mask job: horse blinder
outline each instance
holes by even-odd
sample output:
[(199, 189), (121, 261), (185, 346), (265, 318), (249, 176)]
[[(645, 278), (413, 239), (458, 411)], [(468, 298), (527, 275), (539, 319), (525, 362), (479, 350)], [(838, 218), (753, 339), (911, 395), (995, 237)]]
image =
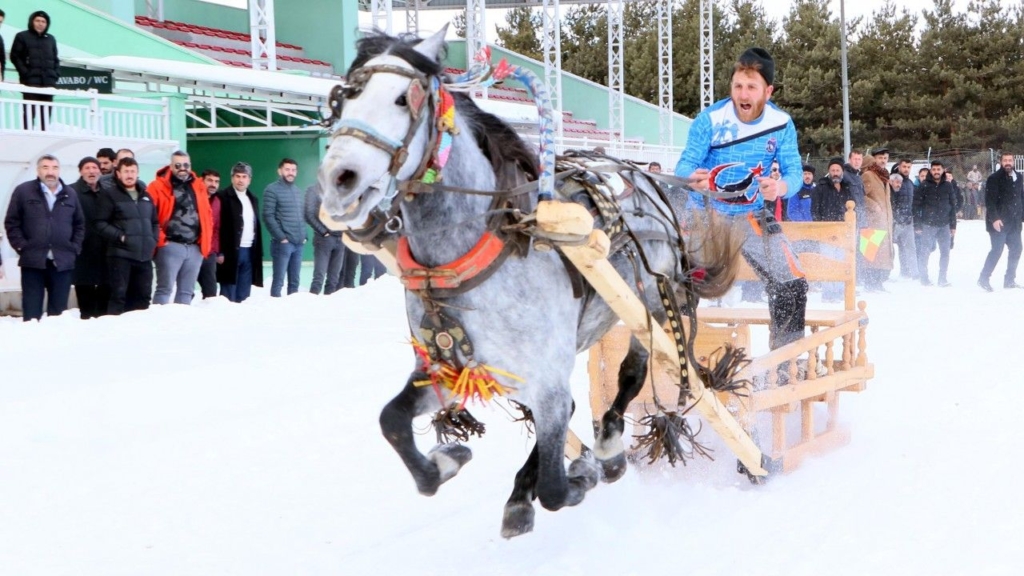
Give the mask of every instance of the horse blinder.
[(424, 86), (420, 80), (416, 79), (411, 82), (406, 95), (406, 100), (410, 115), (414, 122), (418, 120), (423, 111), (428, 95)]

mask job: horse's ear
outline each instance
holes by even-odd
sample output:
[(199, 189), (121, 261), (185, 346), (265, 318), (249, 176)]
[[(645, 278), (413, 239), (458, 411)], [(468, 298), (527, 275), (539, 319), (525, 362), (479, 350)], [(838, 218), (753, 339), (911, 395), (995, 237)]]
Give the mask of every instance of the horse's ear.
[(445, 24), (442, 29), (431, 36), (423, 40), (414, 46), (415, 50), (430, 59), (435, 61), (439, 61), (439, 56), (444, 45), (446, 33), (449, 25)]

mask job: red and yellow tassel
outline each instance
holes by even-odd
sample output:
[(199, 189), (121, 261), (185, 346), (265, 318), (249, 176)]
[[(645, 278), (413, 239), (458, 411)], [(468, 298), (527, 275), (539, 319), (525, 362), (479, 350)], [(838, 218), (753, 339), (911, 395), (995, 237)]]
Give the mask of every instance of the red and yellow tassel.
[(429, 379), (414, 382), (415, 387), (432, 386), (443, 405), (444, 401), (440, 388), (446, 388), (454, 398), (459, 399), (459, 408), (463, 408), (471, 398), (484, 404), (497, 396), (505, 395), (514, 388), (510, 386), (504, 386), (495, 378), (495, 374), (520, 382), (525, 382), (522, 378), (491, 366), (470, 362), (460, 372), (447, 362), (433, 362), (425, 346), (413, 338), (412, 343), (415, 353), (421, 362), (423, 371), (429, 375)]

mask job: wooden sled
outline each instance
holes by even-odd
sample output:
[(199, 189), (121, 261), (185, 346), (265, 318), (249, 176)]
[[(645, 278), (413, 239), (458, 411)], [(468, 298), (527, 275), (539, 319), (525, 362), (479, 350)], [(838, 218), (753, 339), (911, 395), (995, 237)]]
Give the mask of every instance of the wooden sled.
[[(753, 359), (737, 376), (748, 381), (745, 398), (724, 394), (720, 399), (736, 417), (745, 431), (754, 431), (760, 414), (769, 415), (771, 444), (769, 460), (784, 471), (793, 470), (806, 457), (846, 444), (850, 438), (849, 431), (838, 426), (839, 392), (860, 392), (874, 375), (874, 367), (868, 360), (866, 334), (868, 319), (864, 302), (854, 305), (858, 233), (851, 201), (842, 222), (782, 222), (785, 234), (799, 256), (809, 282), (844, 282), (844, 307), (838, 310), (807, 309), (806, 321), (810, 332), (802, 339)], [(750, 350), (750, 326), (770, 323), (767, 308), (722, 308), (702, 306), (697, 311), (698, 328), (694, 355), (703, 363), (714, 363), (714, 352), (727, 343)], [(603, 414), (616, 394), (618, 368), (628, 349), (628, 329), (619, 325), (590, 350), (588, 368), (591, 384), (591, 407), (594, 415)], [(660, 371), (653, 371), (643, 392), (629, 407), (629, 414), (635, 421), (656, 409), (653, 401), (655, 394), (664, 402), (678, 396), (678, 380)], [(794, 441), (787, 437), (787, 421), (791, 415), (800, 422), (800, 434)], [(823, 429), (815, 423), (815, 403), (823, 403), (828, 407)], [(738, 280), (757, 280), (755, 274), (744, 261)], [(831, 247), (823, 250), (839, 257), (839, 261), (822, 256), (812, 242)], [(788, 383), (780, 385), (780, 365), (788, 378)]]

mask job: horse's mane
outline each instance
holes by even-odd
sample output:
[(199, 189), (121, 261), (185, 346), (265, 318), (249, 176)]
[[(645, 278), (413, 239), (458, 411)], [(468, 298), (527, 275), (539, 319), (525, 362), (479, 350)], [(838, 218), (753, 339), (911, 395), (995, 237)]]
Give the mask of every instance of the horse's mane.
[(411, 34), (404, 34), (397, 36), (391, 36), (381, 32), (373, 32), (356, 42), (357, 54), (346, 75), (351, 75), (352, 71), (363, 66), (370, 60), (376, 57), (388, 54), (396, 56), (404, 60), (421, 72), (429, 76), (439, 75), (443, 69), (440, 61), (446, 55), (447, 43), (443, 46), (437, 60), (433, 60), (416, 51), (413, 47), (421, 42), (420, 38)]
[[(453, 93), (456, 109), (465, 119), (480, 149), (490, 162), (494, 171), (498, 190), (509, 189), (521, 183), (516, 173), (524, 174), (527, 180), (536, 180), (539, 176), (538, 157), (537, 152), (527, 145), (509, 125), (497, 117), (480, 109), (469, 96), (461, 93)], [(446, 53), (447, 43), (443, 46), (437, 60), (433, 60), (413, 49), (422, 39), (409, 33), (393, 37), (382, 32), (374, 32), (357, 41), (357, 54), (347, 74), (362, 66), (375, 57), (387, 54), (399, 57), (427, 76), (437, 76), (442, 74), (443, 68), (440, 62)]]
[(497, 117), (480, 109), (468, 95), (455, 93), (456, 109), (467, 121), (482, 152), (490, 161), (497, 179), (497, 189), (502, 190), (509, 189), (515, 186), (518, 182), (507, 182), (506, 166), (511, 165), (526, 175), (528, 180), (535, 180), (539, 177), (538, 156), (509, 125)]

